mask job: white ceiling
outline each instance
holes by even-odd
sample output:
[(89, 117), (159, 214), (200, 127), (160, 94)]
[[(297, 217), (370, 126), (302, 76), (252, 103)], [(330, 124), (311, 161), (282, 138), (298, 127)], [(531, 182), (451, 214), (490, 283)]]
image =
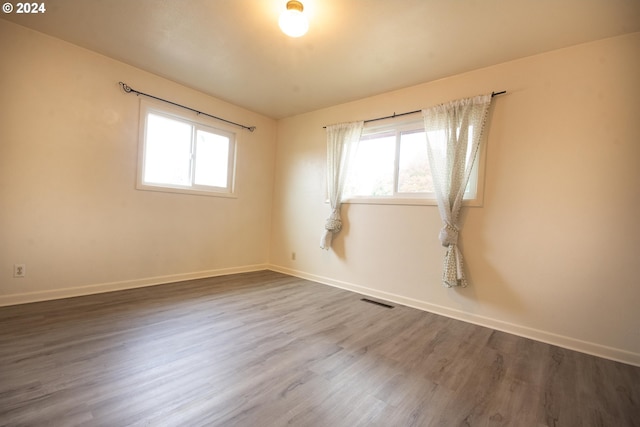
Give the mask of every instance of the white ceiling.
[[(293, 39), (281, 33), (277, 24), (279, 13), (285, 8), (286, 0), (45, 0), (46, 13), (29, 15), (3, 14), (3, 18), (92, 50), (273, 118), (282, 118), (543, 52), (603, 38), (640, 31), (640, 0), (302, 0), (310, 21), (310, 30), (303, 38)], [(127, 83), (142, 92), (145, 88), (132, 81)]]

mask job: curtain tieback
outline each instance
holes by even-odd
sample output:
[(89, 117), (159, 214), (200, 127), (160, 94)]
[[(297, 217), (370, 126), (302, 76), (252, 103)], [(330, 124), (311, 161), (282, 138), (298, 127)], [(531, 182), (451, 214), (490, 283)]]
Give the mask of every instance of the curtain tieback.
[(443, 247), (448, 247), (451, 245), (456, 245), (458, 240), (459, 229), (453, 225), (446, 222), (439, 234), (439, 238)]
[(336, 233), (340, 231), (342, 226), (342, 223), (340, 214), (338, 210), (333, 210), (331, 214), (327, 220), (326, 221), (325, 225), (325, 229), (334, 233)]

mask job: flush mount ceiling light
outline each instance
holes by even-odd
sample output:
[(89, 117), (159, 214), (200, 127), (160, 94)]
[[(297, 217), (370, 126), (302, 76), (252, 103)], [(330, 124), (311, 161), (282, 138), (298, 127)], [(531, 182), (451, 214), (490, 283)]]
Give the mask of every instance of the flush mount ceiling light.
[(291, 37), (299, 37), (305, 34), (308, 30), (308, 22), (306, 17), (303, 12), (303, 6), (301, 2), (296, 0), (289, 0), (286, 5), (286, 10), (281, 15), (279, 19), (279, 25), (282, 31), (287, 35)]

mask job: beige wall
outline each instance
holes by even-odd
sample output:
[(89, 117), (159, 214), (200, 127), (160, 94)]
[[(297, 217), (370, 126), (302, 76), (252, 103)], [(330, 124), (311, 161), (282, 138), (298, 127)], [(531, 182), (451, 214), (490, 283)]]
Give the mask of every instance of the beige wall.
[[(279, 121), (271, 251), (271, 262), (275, 269), (583, 351), (640, 364), (640, 280), (638, 276), (640, 260), (640, 78), (640, 32), (539, 55)], [(443, 251), (437, 238), (440, 222), (436, 206), (345, 205), (347, 223), (329, 252), (319, 249), (319, 240), (329, 208), (325, 201), (325, 134), (322, 125), (388, 115), (495, 90), (508, 90), (508, 94), (495, 98), (488, 129), (487, 164), (484, 207), (464, 207), (464, 228), (461, 238), (471, 285), (465, 289), (444, 289), (440, 284)]]
[[(0, 19), (0, 211), (0, 305), (30, 300), (63, 296), (262, 267), (267, 266), (276, 135), (276, 122), (116, 61)], [(254, 134), (238, 128), (237, 199), (172, 194), (135, 190), (139, 100), (136, 96), (122, 93), (118, 84), (121, 79), (140, 91), (157, 95), (236, 122), (258, 126)], [(13, 277), (13, 263), (26, 263), (26, 277), (18, 280)]]

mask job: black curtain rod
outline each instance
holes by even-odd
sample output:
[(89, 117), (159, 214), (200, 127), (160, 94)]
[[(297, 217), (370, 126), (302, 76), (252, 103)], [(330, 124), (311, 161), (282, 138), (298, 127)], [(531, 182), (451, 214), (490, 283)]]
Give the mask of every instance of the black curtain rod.
[[(393, 115), (382, 117), (371, 119), (365, 120), (362, 122), (366, 123), (393, 118), (407, 115), (414, 114), (421, 112), (423, 110), (417, 110), (413, 111), (396, 114), (395, 112)], [(506, 91), (501, 91), (499, 92), (493, 92), (491, 93), (491, 97), (493, 97), (506, 93)], [(326, 125), (322, 127), (326, 129)]]
[(125, 93), (135, 93), (137, 96), (142, 95), (151, 98), (185, 109), (189, 110), (198, 114), (198, 115), (202, 115), (221, 121), (243, 128), (252, 132), (257, 128), (254, 126), (247, 126), (224, 119), (210, 114), (199, 111), (194, 109), (171, 101), (138, 91), (132, 88), (123, 82), (118, 82)]

